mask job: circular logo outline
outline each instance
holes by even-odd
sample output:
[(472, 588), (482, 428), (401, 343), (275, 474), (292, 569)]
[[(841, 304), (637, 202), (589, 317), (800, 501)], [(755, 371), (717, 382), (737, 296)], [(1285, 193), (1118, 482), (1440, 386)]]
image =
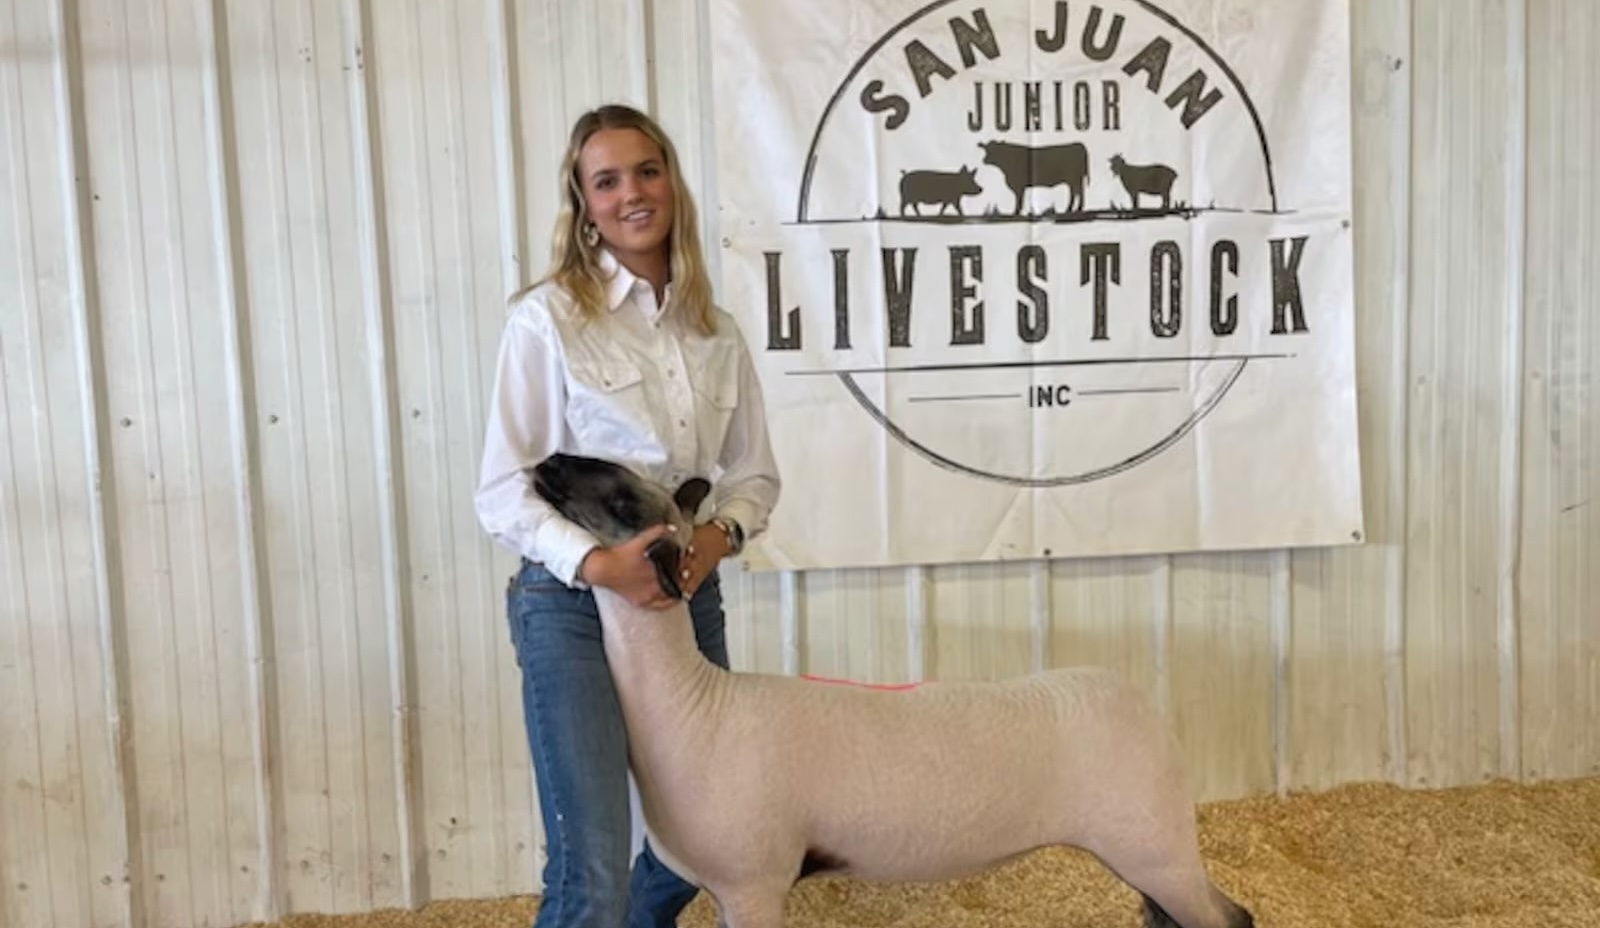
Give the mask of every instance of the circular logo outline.
[[(838, 371), (835, 375), (847, 392), (887, 434), (937, 467), (1013, 486), (1041, 488), (1081, 484), (1119, 474), (1150, 460), (1169, 449), (1186, 436), (1221, 403), (1241, 377), (1253, 358), (1233, 356), (1217, 358), (1193, 357), (1194, 362), (1234, 361), (1234, 367), (1225, 375), (1222, 384), (1164, 438), (1125, 459), (1078, 473), (1051, 477), (1026, 477), (990, 472), (960, 462), (925, 445), (894, 422), (886, 410), (878, 408), (855, 380), (856, 371)], [(817, 222), (808, 217), (810, 195), (823, 133), (844, 94), (867, 64), (899, 33), (956, 0), (932, 0), (880, 35), (852, 65), (823, 108), (806, 155), (800, 185), (795, 224), (802, 225)], [(1153, 17), (1182, 34), (1213, 61), (1239, 95), (1253, 125), (1260, 148), (1272, 214), (1280, 211), (1270, 146), (1260, 114), (1251, 95), (1230, 65), (1200, 36), (1174, 16), (1148, 0), (1131, 0)]]
[[(796, 224), (806, 224), (812, 222), (808, 217), (810, 190), (816, 167), (817, 151), (827, 124), (844, 93), (867, 63), (896, 35), (922, 18), (956, 0), (934, 0), (888, 30), (870, 45), (848, 72), (823, 109), (807, 153), (801, 179)], [(1149, 0), (1132, 0), (1153, 16), (1180, 32), (1213, 60), (1237, 91), (1253, 123), (1262, 152), (1272, 212), (1277, 212), (1279, 208), (1274, 169), (1265, 128), (1253, 99), (1235, 72), (1215, 50), (1197, 34), (1169, 13), (1157, 7)]]

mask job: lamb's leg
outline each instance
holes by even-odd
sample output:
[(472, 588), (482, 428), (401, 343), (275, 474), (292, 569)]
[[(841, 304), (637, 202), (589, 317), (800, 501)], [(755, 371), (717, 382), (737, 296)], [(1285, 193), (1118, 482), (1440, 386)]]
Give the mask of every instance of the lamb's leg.
[(719, 911), (718, 928), (783, 928), (787, 887), (776, 885), (772, 887), (750, 886), (713, 893)]
[(1158, 828), (1142, 832), (1130, 828), (1120, 837), (1089, 849), (1121, 879), (1145, 897), (1145, 928), (1252, 928), (1253, 920), (1249, 913), (1219, 890), (1209, 878), (1199, 853), (1193, 818), (1186, 809), (1170, 808), (1164, 811), (1157, 806), (1150, 821), (1162, 823)]
[[(1147, 899), (1147, 928), (1252, 928), (1251, 915), (1221, 892), (1211, 881), (1200, 854), (1198, 822), (1179, 745), (1166, 728), (1163, 719), (1137, 689), (1114, 677), (1102, 712), (1115, 720), (1117, 733), (1105, 755), (1118, 763), (1099, 772), (1096, 782), (1115, 782), (1104, 793), (1091, 796), (1092, 814), (1078, 816), (1079, 836), (1073, 843), (1095, 855), (1105, 866)], [(1085, 799), (1081, 795), (1072, 800), (1082, 809)]]

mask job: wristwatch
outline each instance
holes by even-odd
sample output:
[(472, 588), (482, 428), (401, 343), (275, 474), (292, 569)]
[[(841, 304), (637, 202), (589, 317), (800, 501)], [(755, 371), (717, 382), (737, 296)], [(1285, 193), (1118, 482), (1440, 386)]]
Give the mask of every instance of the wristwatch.
[(722, 531), (726, 537), (730, 555), (738, 555), (742, 550), (745, 541), (743, 529), (734, 520), (718, 516), (710, 519), (710, 523)]

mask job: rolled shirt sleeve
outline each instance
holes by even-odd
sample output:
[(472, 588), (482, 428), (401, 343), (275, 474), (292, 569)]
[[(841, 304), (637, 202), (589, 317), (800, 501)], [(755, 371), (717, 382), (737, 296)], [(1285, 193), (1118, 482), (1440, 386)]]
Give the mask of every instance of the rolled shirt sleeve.
[(716, 488), (714, 510), (716, 515), (733, 520), (744, 530), (747, 542), (765, 532), (780, 494), (782, 484), (776, 461), (771, 447), (762, 388), (745, 343), (740, 337), (738, 352), (740, 399), (729, 427), (718, 462), (723, 472)]
[(482, 458), (474, 503), (480, 525), (493, 540), (514, 553), (543, 564), (553, 575), (570, 586), (583, 587), (575, 575), (585, 555), (601, 543), (588, 531), (564, 518), (534, 491), (528, 470), (561, 447), (564, 425), (565, 388), (559, 347), (546, 316), (518, 311), (510, 316), (501, 338), (493, 387), (489, 399)]

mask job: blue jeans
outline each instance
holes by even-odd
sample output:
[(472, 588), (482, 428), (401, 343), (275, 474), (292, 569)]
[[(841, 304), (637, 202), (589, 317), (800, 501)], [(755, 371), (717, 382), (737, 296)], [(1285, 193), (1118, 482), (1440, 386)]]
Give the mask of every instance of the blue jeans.
[[(647, 844), (629, 873), (631, 829), (626, 731), (604, 652), (597, 608), (592, 593), (567, 587), (541, 566), (525, 560), (507, 588), (507, 613), (522, 680), (523, 707), (548, 849), (544, 891), (534, 928), (670, 928), (698, 890), (664, 866)], [(700, 586), (690, 604), (699, 649), (713, 662), (728, 667), (720, 582), (715, 571)]]

